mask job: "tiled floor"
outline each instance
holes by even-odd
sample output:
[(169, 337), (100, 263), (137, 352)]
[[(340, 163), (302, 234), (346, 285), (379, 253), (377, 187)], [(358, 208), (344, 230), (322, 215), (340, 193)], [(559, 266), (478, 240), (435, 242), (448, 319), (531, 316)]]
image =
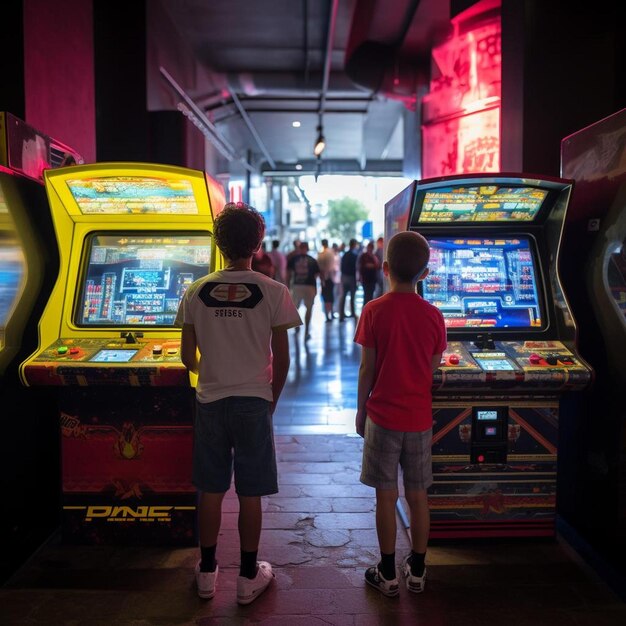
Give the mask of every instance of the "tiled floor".
[[(386, 598), (364, 585), (363, 569), (378, 560), (373, 491), (358, 482), (362, 440), (352, 435), (359, 353), (352, 343), (354, 321), (325, 323), (319, 314), (314, 320), (313, 337), (306, 348), (302, 336), (292, 336), (292, 371), (275, 419), (281, 493), (264, 499), (264, 529), (260, 557), (272, 561), (277, 576), (274, 585), (250, 607), (239, 607), (235, 601), (235, 584), (238, 571), (237, 502), (232, 492), (226, 498), (218, 550), (220, 573), (216, 598), (206, 602), (196, 596), (192, 573), (198, 552), (194, 549), (95, 547), (64, 547), (54, 538), (0, 590), (0, 625), (177, 625), (188, 624), (349, 625), (388, 625), (505, 626), (540, 625), (605, 626), (626, 624), (626, 608), (562, 541), (439, 545), (430, 546), (428, 557), (428, 582), (425, 594), (415, 596), (402, 588), (399, 598)], [(399, 523), (397, 553), (400, 557), (410, 548), (407, 537)]]

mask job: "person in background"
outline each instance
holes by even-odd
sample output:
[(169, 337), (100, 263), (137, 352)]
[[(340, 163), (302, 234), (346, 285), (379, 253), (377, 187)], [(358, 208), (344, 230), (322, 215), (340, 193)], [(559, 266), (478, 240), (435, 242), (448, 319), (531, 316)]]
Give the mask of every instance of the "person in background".
[(297, 239), (293, 241), (293, 249), (289, 252), (287, 253), (286, 258), (287, 264), (291, 258), (296, 255), (300, 254), (300, 248), (301, 242)]
[(340, 321), (342, 321), (347, 317), (345, 313), (345, 305), (347, 296), (350, 295), (350, 313), (349, 317), (356, 317), (355, 308), (355, 297), (357, 285), (356, 273), (357, 271), (357, 251), (358, 243), (356, 239), (351, 239), (349, 243), (349, 248), (344, 253), (340, 262), (342, 292), (340, 304)]
[(384, 239), (382, 236), (377, 239), (376, 244), (376, 248), (374, 252), (379, 264), (379, 268), (377, 274), (377, 280), (375, 294), (377, 298), (382, 295), (384, 291), (384, 274), (382, 269), (384, 258)]
[(275, 272), (273, 279), (286, 285), (286, 268), (287, 262), (286, 257), (280, 250), (280, 240), (272, 240), (272, 250), (268, 252), (268, 254), (272, 260)]
[(259, 272), (273, 279), (275, 275), (275, 269), (271, 258), (266, 251), (266, 245), (264, 241), (260, 248), (255, 253), (252, 258), (252, 270)]
[(288, 281), (291, 286), (292, 299), (297, 310), (302, 302), (306, 306), (305, 319), (305, 341), (310, 340), (310, 325), (313, 306), (317, 289), (317, 279), (320, 274), (320, 269), (316, 260), (308, 254), (309, 248), (308, 243), (302, 241), (299, 248), (299, 254), (293, 256), (289, 259), (287, 264), (288, 276)]
[(364, 306), (357, 328), (354, 341), (362, 346), (357, 395), (356, 432), (364, 438), (361, 482), (376, 489), (376, 524), (381, 556), (380, 563), (365, 570), (365, 581), (387, 596), (398, 596), (399, 587), (395, 564), (396, 524), (396, 504), (398, 496), (398, 466), (402, 467), (405, 496), (410, 509), (411, 553), (403, 560), (402, 571), (407, 589), (417, 594), (424, 590), (426, 575), (425, 559), (430, 529), (430, 515), (426, 490), (432, 483), (432, 373), (438, 367), (446, 345), (446, 330), (442, 313), (416, 293), (416, 283), (428, 275), (429, 245), (419, 233), (407, 231), (394, 235), (389, 242), (383, 270), (389, 279), (390, 291)]
[(334, 290), (335, 255), (329, 247), (327, 239), (321, 239), (322, 249), (318, 254), (317, 260), (320, 271), (321, 290), (321, 294), (325, 309), (326, 322), (331, 322), (333, 318)]
[(342, 292), (341, 285), (341, 273), (340, 264), (341, 260), (340, 247), (337, 243), (332, 243), (332, 250), (334, 258), (333, 271), (334, 294), (333, 317), (337, 317), (339, 314), (339, 304)]
[(377, 283), (379, 266), (377, 258), (374, 253), (374, 246), (373, 242), (368, 242), (366, 249), (358, 258), (358, 272), (360, 281), (363, 287), (364, 295), (363, 306), (373, 299), (375, 289)]
[[(176, 319), (177, 325), (182, 326), (181, 358), (188, 371), (198, 374), (193, 452), (193, 483), (199, 492), (198, 514), (199, 518), (200, 558), (195, 567), (197, 591), (200, 598), (209, 599), (215, 595), (218, 570), (216, 554), (224, 495), (230, 488), (234, 465), (235, 487), (239, 501), (239, 532), (241, 557), (237, 588), (237, 603), (249, 604), (267, 588), (274, 577), (270, 563), (257, 560), (262, 523), (261, 497), (278, 492), (272, 417), (286, 380), (290, 362), (287, 330), (300, 325), (301, 321), (286, 287), (251, 269), (252, 256), (260, 246), (265, 230), (264, 220), (256, 210), (243, 203), (228, 203), (214, 221), (214, 239), (226, 262), (225, 268), (199, 279), (188, 288), (181, 302)], [(241, 294), (247, 290), (248, 295), (242, 299)]]

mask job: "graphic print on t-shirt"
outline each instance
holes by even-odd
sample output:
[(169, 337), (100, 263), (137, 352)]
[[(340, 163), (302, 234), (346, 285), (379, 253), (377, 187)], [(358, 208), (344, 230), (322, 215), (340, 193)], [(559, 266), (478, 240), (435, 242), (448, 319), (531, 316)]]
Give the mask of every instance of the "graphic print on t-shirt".
[(207, 282), (201, 289), (198, 295), (199, 299), (208, 307), (231, 307), (251, 309), (255, 308), (263, 299), (263, 295), (258, 285), (253, 283), (233, 283)]

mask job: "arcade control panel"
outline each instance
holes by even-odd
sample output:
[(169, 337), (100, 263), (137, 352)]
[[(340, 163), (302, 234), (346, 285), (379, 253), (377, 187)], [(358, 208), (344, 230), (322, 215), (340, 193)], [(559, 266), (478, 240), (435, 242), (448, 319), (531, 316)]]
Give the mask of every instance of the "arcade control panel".
[(136, 386), (189, 386), (187, 371), (180, 359), (180, 342), (179, 338), (144, 339), (140, 333), (122, 333), (120, 338), (99, 338), (59, 339), (47, 348), (35, 359), (24, 368), (24, 376), (29, 385), (72, 385), (85, 386), (114, 384)]
[(473, 342), (449, 342), (447, 350), (443, 355), (440, 367), (433, 375), (433, 390), (459, 388), (466, 388), (487, 383), (494, 388), (520, 389), (526, 391), (533, 388), (551, 388), (563, 390), (586, 385), (590, 378), (590, 372), (565, 345), (558, 341), (494, 341), (490, 339)]

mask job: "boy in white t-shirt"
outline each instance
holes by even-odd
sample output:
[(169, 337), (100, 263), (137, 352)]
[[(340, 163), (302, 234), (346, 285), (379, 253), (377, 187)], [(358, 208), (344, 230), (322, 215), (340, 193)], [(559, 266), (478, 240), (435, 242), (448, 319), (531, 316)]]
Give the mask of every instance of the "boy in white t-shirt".
[(196, 412), (194, 423), (193, 482), (200, 493), (199, 508), (199, 526), (201, 557), (195, 568), (199, 596), (206, 599), (214, 597), (218, 570), (215, 555), (221, 520), (222, 499), (230, 487), (234, 466), (235, 485), (240, 505), (239, 524), (241, 563), (237, 586), (237, 602), (248, 605), (267, 588), (274, 576), (269, 563), (256, 561), (262, 524), (261, 496), (278, 492), (272, 416), (286, 379), (290, 362), (287, 330), (302, 324), (286, 286), (250, 269), (252, 257), (261, 244), (265, 231), (265, 222), (256, 210), (243, 203), (228, 203), (217, 217), (214, 226), (214, 238), (226, 261), (226, 267), (193, 283), (183, 297), (176, 320), (182, 328), (181, 360), (190, 371), (198, 374)]

